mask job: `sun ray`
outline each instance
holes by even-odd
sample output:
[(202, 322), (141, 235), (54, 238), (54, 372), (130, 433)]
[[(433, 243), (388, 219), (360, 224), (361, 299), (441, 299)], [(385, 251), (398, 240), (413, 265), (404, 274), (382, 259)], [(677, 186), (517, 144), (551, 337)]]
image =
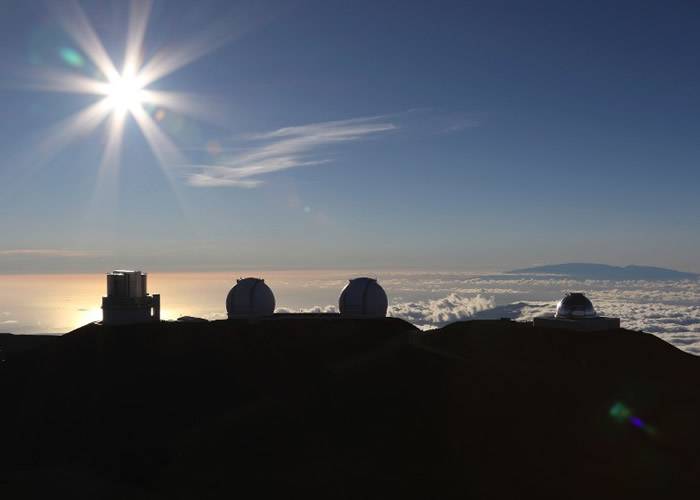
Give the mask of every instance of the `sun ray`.
[(186, 164), (186, 160), (175, 144), (169, 138), (157, 125), (140, 104), (130, 111), (144, 136), (151, 150), (158, 161), (164, 176), (168, 183), (171, 191), (176, 198), (181, 212), (185, 215), (183, 203), (170, 169), (174, 166), (181, 166)]
[(105, 148), (100, 163), (89, 209), (85, 214), (86, 218), (98, 217), (107, 210), (113, 209), (117, 204), (119, 183), (118, 176), (122, 150), (122, 142), (127, 113), (112, 113), (107, 131)]
[(126, 113), (113, 113), (111, 118), (105, 147), (98, 171), (98, 187), (105, 177), (112, 177), (116, 175), (118, 166), (121, 159), (121, 148), (126, 118)]
[(12, 159), (12, 163), (22, 167), (11, 171), (15, 174), (10, 178), (0, 178), (0, 182), (19, 185), (25, 182), (31, 182), (37, 171), (50, 162), (71, 143), (80, 137), (91, 133), (108, 117), (112, 110), (104, 98), (84, 108), (53, 125), (46, 130), (39, 133), (41, 138), (21, 155)]
[(78, 45), (85, 54), (89, 57), (102, 73), (109, 82), (120, 76), (111, 59), (82, 9), (76, 0), (70, 0), (66, 2), (50, 2), (49, 4), (66, 32)]
[(245, 1), (239, 3), (235, 8), (221, 14), (217, 22), (195, 36), (179, 44), (161, 49), (145, 64), (139, 73), (139, 77), (144, 86), (155, 82), (224, 45), (244, 35), (278, 14), (279, 9), (271, 8), (267, 2), (255, 1)]
[(112, 110), (111, 106), (106, 98), (100, 100), (63, 120), (52, 127), (47, 136), (39, 145), (39, 149), (45, 161), (47, 161), (80, 136), (87, 135), (97, 128), (105, 119), (109, 115)]
[(181, 68), (188, 65), (214, 50), (239, 38), (273, 18), (283, 10), (290, 7), (277, 6), (273, 8), (268, 2), (258, 1), (238, 1), (236, 8), (221, 13), (217, 22), (187, 41), (174, 46), (165, 48), (156, 53), (143, 67), (138, 75), (144, 86), (155, 82)]
[(145, 89), (141, 91), (141, 98), (144, 103), (162, 107), (191, 117), (204, 120), (210, 123), (223, 123), (225, 119), (222, 108), (214, 105), (209, 101), (199, 96), (188, 93)]
[(108, 86), (105, 82), (84, 76), (76, 73), (54, 68), (32, 68), (31, 72), (26, 76), (31, 80), (27, 83), (23, 83), (22, 87), (28, 89), (49, 92), (71, 93), (97, 95), (106, 95)]
[(126, 117), (126, 113), (113, 113), (109, 129), (107, 135), (107, 140), (100, 166), (100, 174), (106, 169), (112, 170), (118, 165), (121, 158), (121, 147)]
[(157, 125), (141, 106), (136, 106), (131, 112), (136, 122), (139, 126), (154, 154), (162, 166), (181, 165), (187, 163), (177, 147), (172, 141)]
[(129, 17), (124, 63), (122, 74), (128, 77), (132, 77), (136, 75), (142, 65), (143, 59), (143, 45), (146, 31), (152, 7), (152, 0), (131, 0), (130, 4)]
[(228, 33), (221, 33), (221, 30), (212, 30), (201, 34), (177, 46), (164, 49), (156, 53), (144, 66), (139, 73), (139, 78), (144, 86), (148, 85), (189, 64), (222, 45), (226, 43), (229, 37)]

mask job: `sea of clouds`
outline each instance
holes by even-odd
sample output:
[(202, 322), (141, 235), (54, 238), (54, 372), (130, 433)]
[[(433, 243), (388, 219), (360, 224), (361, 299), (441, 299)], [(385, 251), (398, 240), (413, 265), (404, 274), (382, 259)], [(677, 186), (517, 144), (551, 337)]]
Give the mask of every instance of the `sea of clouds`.
[[(485, 275), (454, 273), (386, 273), (378, 276), (390, 299), (389, 315), (404, 319), (425, 330), (442, 326), (455, 321), (474, 319), (491, 319), (508, 318), (519, 321), (531, 320), (535, 316), (554, 313), (557, 301), (568, 291), (583, 291), (593, 302), (600, 315), (620, 317), (624, 328), (653, 334), (690, 353), (700, 354), (700, 280), (674, 281), (644, 281), (584, 280), (553, 276)], [(335, 305), (318, 305), (292, 309), (282, 307), (279, 311), (333, 312), (337, 310)], [(342, 287), (343, 281), (332, 280), (315, 286)]]
[[(457, 273), (381, 272), (375, 275), (389, 296), (389, 315), (407, 320), (425, 331), (460, 320), (508, 318), (519, 321), (531, 320), (535, 316), (554, 313), (557, 301), (568, 291), (583, 291), (593, 302), (599, 314), (621, 318), (622, 327), (655, 335), (687, 352), (700, 355), (700, 280), (671, 281), (617, 280), (582, 280), (550, 275), (536, 275)], [(28, 280), (21, 295), (16, 293), (16, 280), (0, 280), (0, 332), (29, 333), (63, 333), (91, 321), (100, 320), (99, 299), (103, 289), (103, 275), (96, 275), (82, 281), (83, 285), (66, 290), (66, 280), (59, 275), (56, 279)], [(266, 281), (273, 288), (278, 304), (277, 311), (336, 312), (339, 292), (347, 283), (348, 277), (365, 274), (357, 271), (270, 271), (265, 274)], [(219, 320), (226, 317), (224, 297), (232, 283), (230, 273), (195, 274), (190, 277), (176, 274), (169, 278), (161, 277), (154, 291), (162, 293), (163, 317), (170, 320), (186, 314)], [(26, 296), (41, 297), (41, 301), (27, 302)]]

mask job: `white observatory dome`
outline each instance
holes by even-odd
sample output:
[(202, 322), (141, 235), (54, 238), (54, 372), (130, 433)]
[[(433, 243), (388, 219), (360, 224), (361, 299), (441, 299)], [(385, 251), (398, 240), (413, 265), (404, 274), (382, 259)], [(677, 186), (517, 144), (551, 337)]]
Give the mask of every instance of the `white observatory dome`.
[(262, 279), (248, 277), (250, 278), (238, 279), (236, 285), (229, 291), (226, 301), (226, 307), (229, 318), (259, 317), (272, 315), (275, 308), (275, 300), (274, 295), (270, 287), (266, 285)]
[(593, 305), (589, 299), (582, 293), (567, 293), (565, 297), (558, 303), (555, 316), (557, 318), (571, 319), (588, 318), (593, 318), (598, 316)]
[(385, 317), (387, 312), (388, 302), (387, 296), (383, 288), (379, 285), (375, 279), (364, 277), (351, 279), (343, 289), (339, 298), (339, 308), (341, 315), (354, 316)]

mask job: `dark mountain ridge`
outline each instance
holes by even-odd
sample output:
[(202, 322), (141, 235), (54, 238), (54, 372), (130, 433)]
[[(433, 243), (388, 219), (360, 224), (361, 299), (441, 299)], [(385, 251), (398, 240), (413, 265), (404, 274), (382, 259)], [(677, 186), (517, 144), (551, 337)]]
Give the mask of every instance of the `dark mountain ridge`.
[(590, 263), (562, 263), (564, 264), (547, 265), (511, 270), (505, 274), (538, 274), (561, 275), (574, 278), (585, 279), (614, 280), (638, 280), (661, 281), (695, 280), (700, 278), (700, 274), (684, 272), (658, 267), (629, 265), (624, 267)]
[(331, 498), (626, 498), (679, 498), (696, 488), (700, 464), (700, 360), (651, 335), (623, 330), (594, 333), (536, 329), (530, 324), (502, 320), (458, 322), (425, 334), (399, 319), (352, 320), (331, 316), (286, 317), (257, 321), (242, 320), (105, 327), (95, 323), (7, 358), (0, 368), (0, 392), (5, 403), (0, 418), (4, 444), (0, 449), (0, 493), (11, 499), (19, 491), (29, 498), (63, 493), (72, 498), (210, 498), (284, 495)]
[(8, 356), (11, 356), (21, 352), (32, 350), (48, 342), (54, 341), (58, 339), (59, 335), (42, 335), (38, 334), (30, 335), (17, 335), (9, 333), (0, 333), (0, 362), (4, 362)]

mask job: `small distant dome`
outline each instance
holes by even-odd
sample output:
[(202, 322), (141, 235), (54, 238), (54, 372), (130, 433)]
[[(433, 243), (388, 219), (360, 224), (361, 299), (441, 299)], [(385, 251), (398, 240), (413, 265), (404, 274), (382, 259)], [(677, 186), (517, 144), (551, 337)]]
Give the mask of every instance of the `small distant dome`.
[(555, 316), (557, 318), (573, 319), (597, 317), (597, 314), (591, 301), (582, 293), (567, 293), (565, 297), (558, 303)]
[(259, 317), (272, 315), (275, 308), (275, 300), (274, 295), (270, 287), (266, 285), (262, 279), (248, 277), (250, 278), (238, 279), (236, 285), (229, 291), (226, 301), (226, 307), (229, 318)]
[(388, 302), (387, 296), (383, 288), (379, 285), (375, 279), (364, 277), (351, 279), (343, 289), (339, 298), (339, 310), (342, 315), (354, 316), (385, 317), (387, 312)]

